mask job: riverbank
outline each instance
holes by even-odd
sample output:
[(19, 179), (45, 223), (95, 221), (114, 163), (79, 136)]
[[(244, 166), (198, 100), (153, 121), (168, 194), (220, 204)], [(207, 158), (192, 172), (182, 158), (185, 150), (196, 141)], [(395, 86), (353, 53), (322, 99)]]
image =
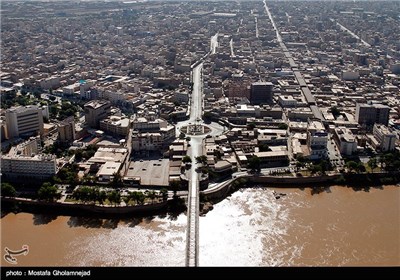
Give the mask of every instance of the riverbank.
[(247, 175), (236, 177), (215, 186), (200, 193), (200, 214), (204, 215), (209, 211), (213, 209), (213, 205), (222, 201), (227, 197), (231, 195), (238, 190), (244, 188), (251, 188), (258, 187), (261, 185), (273, 188), (298, 188), (302, 189), (307, 188), (311, 188), (313, 193), (319, 193), (332, 186), (338, 186), (350, 188), (357, 190), (363, 190), (367, 191), (371, 187), (375, 187), (380, 188), (385, 185), (398, 185), (400, 182), (400, 172), (389, 173), (385, 173), (380, 173), (346, 174), (339, 174), (315, 176), (303, 177), (285, 177), (269, 176)]
[(124, 217), (125, 216), (139, 216), (163, 214), (170, 212), (180, 213), (186, 210), (186, 208), (181, 200), (177, 199), (170, 199), (158, 203), (130, 206), (108, 206), (91, 204), (56, 202), (50, 202), (20, 198), (1, 197), (2, 204), (1, 208), (2, 216), (6, 213), (12, 212), (16, 213), (20, 212), (37, 213), (46, 213), (50, 212), (55, 214), (75, 216), (73, 215), (82, 216), (113, 217), (118, 216)]
[[(213, 187), (200, 192), (200, 214), (203, 215), (213, 209), (213, 204), (220, 202), (239, 189), (257, 187), (261, 185), (277, 188), (312, 188), (315, 193), (321, 192), (325, 188), (333, 185), (337, 185), (359, 189), (367, 188), (371, 186), (394, 185), (400, 183), (400, 172), (394, 173), (375, 173), (353, 174), (338, 174), (315, 176), (300, 177), (286, 176), (261, 176), (257, 174), (249, 174), (230, 179)], [(107, 217), (124, 216), (137, 216), (163, 214), (170, 212), (179, 213), (186, 211), (186, 206), (182, 198), (170, 199), (158, 203), (130, 206), (110, 206), (90, 204), (58, 202), (50, 202), (23, 198), (1, 197), (2, 206), (1, 209), (3, 217), (3, 212), (14, 212), (45, 213), (49, 211), (66, 215), (83, 215)]]

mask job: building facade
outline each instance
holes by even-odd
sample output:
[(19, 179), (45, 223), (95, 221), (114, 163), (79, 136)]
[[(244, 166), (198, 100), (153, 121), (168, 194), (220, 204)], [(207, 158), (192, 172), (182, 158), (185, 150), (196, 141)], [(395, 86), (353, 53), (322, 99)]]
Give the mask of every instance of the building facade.
[(357, 142), (351, 130), (345, 127), (336, 127), (334, 131), (334, 138), (338, 146), (339, 146), (340, 152), (343, 155), (352, 155), (357, 149)]
[(250, 100), (251, 104), (255, 104), (260, 105), (258, 104), (272, 103), (273, 97), (273, 84), (270, 82), (256, 82), (251, 84), (250, 93)]
[(111, 116), (111, 117), (104, 119), (100, 121), (100, 129), (104, 131), (113, 135), (124, 136), (124, 137), (128, 135), (129, 133), (130, 123), (130, 119), (126, 117), (115, 116)]
[(392, 132), (389, 129), (389, 128), (383, 125), (375, 124), (373, 128), (373, 134), (377, 141), (378, 141), (379, 145), (377, 148), (384, 152), (389, 151), (391, 151), (395, 149), (396, 135)]
[(367, 127), (371, 127), (376, 123), (381, 124), (388, 125), (389, 117), (390, 107), (380, 104), (368, 105), (370, 104), (363, 104), (357, 103), (356, 108), (356, 121), (361, 125), (366, 125)]
[(76, 138), (75, 126), (74, 117), (72, 116), (73, 117), (69, 117), (61, 122), (58, 127), (58, 131), (59, 139), (60, 142), (65, 143), (73, 142)]
[(38, 135), (43, 135), (44, 131), (43, 118), (42, 110), (39, 106), (33, 105), (26, 106), (21, 106), (8, 109), (5, 114), (6, 121), (7, 139), (11, 139), (16, 137), (25, 136)]
[(307, 137), (307, 146), (309, 150), (309, 158), (312, 160), (316, 160), (323, 159), (327, 157), (327, 150), (328, 134), (323, 125), (320, 121), (312, 120), (308, 122)]
[(99, 128), (100, 121), (105, 118), (110, 114), (111, 109), (111, 105), (110, 101), (104, 100), (94, 100), (89, 102), (84, 105), (85, 117), (86, 123), (91, 127), (95, 128)]

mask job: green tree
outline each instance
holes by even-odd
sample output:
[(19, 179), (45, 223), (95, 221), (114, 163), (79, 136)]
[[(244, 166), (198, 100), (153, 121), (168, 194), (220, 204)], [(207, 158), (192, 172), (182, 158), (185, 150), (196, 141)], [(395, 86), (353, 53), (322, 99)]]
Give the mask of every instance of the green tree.
[(83, 151), (80, 149), (79, 149), (75, 151), (75, 161), (79, 161), (78, 162), (82, 160), (83, 155)]
[(260, 153), (261, 152), (271, 151), (270, 147), (266, 144), (263, 144), (259, 146)]
[(137, 202), (135, 203), (141, 205), (143, 204), (145, 199), (145, 195), (141, 192), (136, 191), (129, 193), (129, 197), (133, 200)]
[(168, 198), (168, 190), (166, 188), (162, 188), (159, 193), (163, 200), (164, 201), (166, 201)]
[(74, 192), (73, 197), (76, 199), (81, 201), (85, 203), (95, 201), (97, 198), (93, 189), (93, 188), (87, 186), (84, 186), (80, 187)]
[(297, 161), (295, 165), (296, 169), (296, 173), (297, 172), (306, 165), (305, 164), (304, 162)]
[(170, 189), (174, 192), (174, 196), (175, 198), (177, 194), (177, 190), (178, 192), (181, 188), (181, 182), (177, 180), (173, 180), (172, 182), (171, 180), (169, 185)]
[(374, 170), (377, 166), (377, 159), (374, 157), (370, 158), (370, 159), (367, 164), (368, 164), (368, 165), (371, 169), (371, 170), (373, 174)]
[(249, 130), (253, 130), (256, 126), (256, 124), (254, 123), (251, 123), (247, 124), (247, 129)]
[(58, 188), (56, 186), (52, 185), (48, 182), (45, 182), (40, 188), (38, 191), (38, 196), (40, 200), (51, 201), (53, 201), (60, 198), (61, 196), (62, 195), (58, 192)]
[(113, 175), (113, 178), (111, 182), (110, 183), (113, 187), (118, 188), (122, 187), (123, 185), (122, 177), (120, 173), (119, 172), (115, 172)]
[(183, 157), (182, 162), (185, 163), (191, 163), (192, 161), (191, 157), (187, 155)]
[(203, 155), (201, 156), (199, 156), (195, 158), (197, 164), (198, 163), (207, 164), (207, 156)]
[(357, 162), (353, 161), (349, 161), (346, 163), (346, 167), (351, 170), (356, 170), (358, 169), (358, 165)]
[(100, 190), (98, 195), (97, 200), (99, 203), (99, 204), (103, 205), (104, 202), (107, 198), (107, 194), (104, 190)]
[(15, 197), (16, 195), (16, 191), (14, 187), (11, 184), (7, 183), (2, 183), (1, 186), (1, 195), (7, 197)]
[(332, 107), (331, 108), (331, 112), (332, 114), (335, 118), (336, 119), (341, 113), (339, 109), (335, 106), (334, 106)]
[(157, 196), (155, 192), (156, 191), (149, 191), (148, 193), (147, 191), (147, 196), (152, 202), (153, 204), (154, 202), (154, 201)]
[(248, 168), (255, 172), (260, 172), (261, 168), (261, 161), (259, 157), (255, 155), (248, 159)]
[(115, 205), (119, 205), (121, 201), (121, 196), (119, 191), (115, 190), (112, 191), (107, 194), (107, 197), (111, 204)]
[(365, 165), (361, 162), (359, 162), (357, 166), (357, 169), (356, 169), (359, 174), (361, 172), (362, 173), (366, 171)]
[(289, 126), (285, 123), (280, 123), (278, 126), (279, 129), (287, 129), (288, 127)]

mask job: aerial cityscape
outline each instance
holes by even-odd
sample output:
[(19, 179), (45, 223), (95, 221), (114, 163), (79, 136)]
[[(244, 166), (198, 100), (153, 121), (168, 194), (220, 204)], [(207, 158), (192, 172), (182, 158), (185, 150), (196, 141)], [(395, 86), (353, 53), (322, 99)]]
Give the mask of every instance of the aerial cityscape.
[[(1, 3), (0, 135), (1, 139), (1, 250), (8, 252), (2, 259), (2, 266), (363, 266), (400, 266), (400, 1), (99, 1), (5, 1)], [(13, 258), (12, 251), (21, 253)]]

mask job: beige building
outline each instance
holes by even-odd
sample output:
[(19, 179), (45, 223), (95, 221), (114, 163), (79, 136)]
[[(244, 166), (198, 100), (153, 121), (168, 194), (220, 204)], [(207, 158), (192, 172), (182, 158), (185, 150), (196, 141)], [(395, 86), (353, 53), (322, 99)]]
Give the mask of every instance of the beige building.
[(307, 133), (307, 144), (309, 151), (309, 158), (312, 160), (316, 160), (326, 158), (327, 154), (327, 148), (328, 134), (323, 125), (319, 120), (309, 120), (308, 124)]
[(73, 116), (64, 120), (60, 123), (58, 127), (59, 141), (64, 143), (73, 142), (76, 138), (75, 127), (74, 118)]
[(3, 175), (7, 177), (28, 178), (37, 178), (42, 179), (54, 176), (57, 172), (57, 167), (56, 158), (54, 155), (38, 154), (40, 150), (40, 137), (32, 137), (31, 139), (18, 145), (19, 146), (12, 147), (9, 153), (1, 158), (1, 171)]
[(92, 100), (84, 105), (85, 117), (86, 123), (91, 127), (95, 128), (99, 128), (100, 121), (105, 118), (110, 114), (111, 109), (111, 105), (110, 101), (104, 100)]
[(146, 151), (161, 151), (169, 147), (169, 146), (175, 138), (175, 127), (170, 125), (162, 128), (158, 131), (154, 132), (148, 132), (140, 133), (136, 131), (132, 133), (132, 150), (137, 152)]
[(115, 135), (123, 136), (127, 136), (129, 133), (130, 123), (130, 119), (126, 117), (122, 116), (123, 117), (117, 116), (111, 116), (108, 118), (104, 119), (100, 121), (100, 129), (108, 133)]
[(357, 142), (351, 130), (345, 127), (336, 127), (334, 131), (334, 138), (338, 146), (339, 146), (340, 152), (343, 155), (350, 155), (357, 150)]
[(8, 109), (5, 114), (6, 121), (7, 139), (10, 139), (21, 136), (37, 135), (38, 134), (43, 135), (44, 131), (42, 109), (35, 105), (30, 105), (26, 106), (21, 106)]
[(375, 124), (373, 128), (373, 134), (377, 141), (379, 146), (374, 148), (379, 148), (382, 152), (391, 151), (395, 149), (396, 135), (392, 132), (391, 132), (387, 126)]

